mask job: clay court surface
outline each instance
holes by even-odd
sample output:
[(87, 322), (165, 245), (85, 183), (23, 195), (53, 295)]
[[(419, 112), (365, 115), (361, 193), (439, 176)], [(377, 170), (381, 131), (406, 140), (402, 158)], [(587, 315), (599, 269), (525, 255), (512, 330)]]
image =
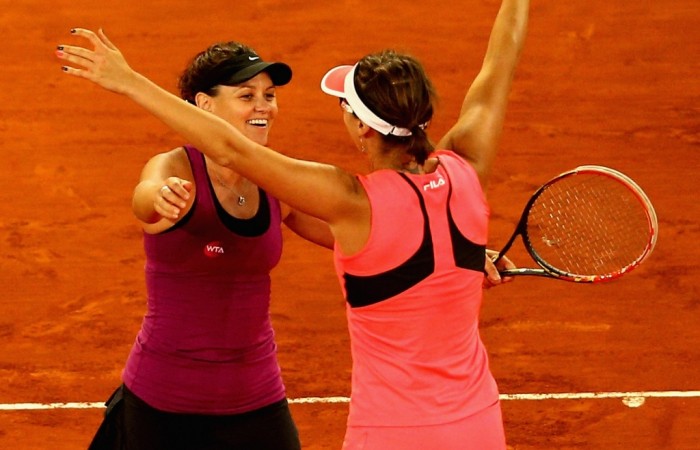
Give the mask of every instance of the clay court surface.
[[(0, 71), (0, 143), (3, 151), (0, 194), (0, 449), (84, 449), (101, 419), (102, 409), (48, 404), (75, 402), (82, 406), (105, 400), (116, 385), (145, 308), (141, 232), (130, 210), (131, 192), (144, 162), (153, 154), (182, 144), (181, 139), (128, 101), (61, 73), (52, 51), (58, 43), (71, 43), (70, 27), (104, 28), (135, 68), (173, 91), (178, 74), (192, 54), (218, 40), (240, 40), (254, 46), (266, 60), (284, 59), (296, 71), (292, 83), (279, 91), (280, 113), (270, 145), (292, 155), (331, 162), (356, 171), (366, 170), (361, 157), (347, 140), (336, 101), (322, 94), (317, 86), (327, 67), (353, 62), (366, 53), (386, 47), (409, 51), (423, 60), (442, 98), (431, 134), (436, 141), (454, 120), (468, 84), (477, 73), (499, 2), (494, 0), (450, 2), (288, 0), (250, 2), (162, 0), (141, 1), (21, 0), (0, 8), (0, 27), (3, 31), (3, 65)], [(481, 329), (501, 391), (508, 444), (514, 449), (698, 449), (700, 444), (700, 268), (700, 210), (696, 188), (700, 154), (700, 4), (695, 0), (636, 1), (618, 0), (533, 1), (529, 36), (516, 77), (495, 176), (488, 192), (492, 208), (491, 243), (496, 248), (506, 241), (526, 199), (539, 184), (562, 171), (584, 164), (606, 165), (626, 173), (642, 186), (656, 206), (661, 231), (656, 251), (642, 267), (616, 282), (595, 286), (529, 278), (486, 292)], [(348, 397), (351, 361), (342, 300), (332, 268), (330, 251), (318, 249), (287, 232), (284, 257), (274, 274), (273, 316), (289, 398), (312, 401), (291, 405), (305, 449), (340, 449), (348, 403), (327, 403), (329, 397)], [(528, 256), (514, 252), (514, 261), (528, 264)], [(542, 399), (538, 394), (563, 394)]]

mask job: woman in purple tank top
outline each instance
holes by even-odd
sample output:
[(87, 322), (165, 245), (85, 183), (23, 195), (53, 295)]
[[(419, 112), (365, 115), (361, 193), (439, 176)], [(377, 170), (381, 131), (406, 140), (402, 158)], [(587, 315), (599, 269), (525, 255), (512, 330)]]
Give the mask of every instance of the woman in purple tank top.
[[(145, 165), (133, 195), (133, 211), (143, 227), (146, 258), (147, 311), (123, 371), (123, 383), (108, 402), (108, 413), (90, 448), (119, 448), (152, 450), (228, 449), (232, 448), (298, 450), (301, 441), (290, 413), (281, 376), (270, 318), (270, 272), (279, 261), (282, 249), (281, 222), (285, 222), (294, 232), (320, 245), (332, 247), (332, 238), (326, 224), (287, 207), (235, 171), (216, 163), (189, 145), (156, 155)], [(227, 121), (253, 141), (265, 146), (278, 110), (276, 90), (291, 81), (291, 69), (282, 62), (264, 62), (254, 50), (238, 42), (217, 43), (197, 55), (181, 75), (179, 86), (182, 99)]]

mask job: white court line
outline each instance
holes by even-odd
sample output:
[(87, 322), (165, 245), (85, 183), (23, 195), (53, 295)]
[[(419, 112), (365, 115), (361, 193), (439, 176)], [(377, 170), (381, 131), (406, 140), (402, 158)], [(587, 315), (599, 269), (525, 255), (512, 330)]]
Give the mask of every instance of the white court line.
[(562, 393), (520, 394), (500, 394), (501, 400), (542, 400), (555, 399), (559, 400), (564, 399), (598, 399), (619, 398), (623, 399), (632, 398), (681, 398), (700, 397), (700, 391), (642, 391), (638, 392), (591, 392), (569, 393)]
[[(641, 406), (646, 398), (687, 398), (700, 397), (700, 391), (641, 391), (639, 392), (591, 392), (569, 393), (538, 393), (500, 394), (500, 400), (523, 400), (528, 401), (553, 400), (600, 399), (612, 399), (617, 398), (622, 399), (625, 404), (631, 407)], [(0, 404), (0, 411), (44, 410), (51, 409), (89, 409), (104, 408), (104, 402), (69, 402), (67, 403), (22, 403)], [(289, 403), (294, 404), (341, 403), (349, 403), (349, 397), (306, 397), (289, 399)], [(629, 403), (631, 399), (640, 401)]]

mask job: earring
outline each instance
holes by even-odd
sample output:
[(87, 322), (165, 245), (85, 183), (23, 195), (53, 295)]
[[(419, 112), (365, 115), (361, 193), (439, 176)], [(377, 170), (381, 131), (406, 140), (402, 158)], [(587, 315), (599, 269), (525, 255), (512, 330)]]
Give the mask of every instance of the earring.
[(361, 151), (362, 153), (366, 153), (366, 149), (364, 145), (364, 141), (362, 137), (360, 137), (360, 143)]

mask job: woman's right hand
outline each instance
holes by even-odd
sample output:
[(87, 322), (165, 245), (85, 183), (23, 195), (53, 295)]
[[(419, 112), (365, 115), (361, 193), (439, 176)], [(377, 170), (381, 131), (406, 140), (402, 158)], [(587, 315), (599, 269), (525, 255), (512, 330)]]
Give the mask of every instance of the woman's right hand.
[(192, 186), (192, 182), (176, 177), (168, 177), (158, 191), (153, 201), (153, 205), (155, 212), (164, 218), (172, 220), (179, 220), (180, 213), (186, 206), (189, 199)]
[(508, 276), (502, 278), (499, 272), (501, 270), (516, 268), (515, 264), (505, 255), (499, 258), (498, 263), (492, 262), (499, 257), (499, 252), (488, 249), (486, 249), (485, 268), (484, 267), (485, 276), (483, 282), (483, 288), (486, 289), (506, 283), (512, 282), (513, 278)]

